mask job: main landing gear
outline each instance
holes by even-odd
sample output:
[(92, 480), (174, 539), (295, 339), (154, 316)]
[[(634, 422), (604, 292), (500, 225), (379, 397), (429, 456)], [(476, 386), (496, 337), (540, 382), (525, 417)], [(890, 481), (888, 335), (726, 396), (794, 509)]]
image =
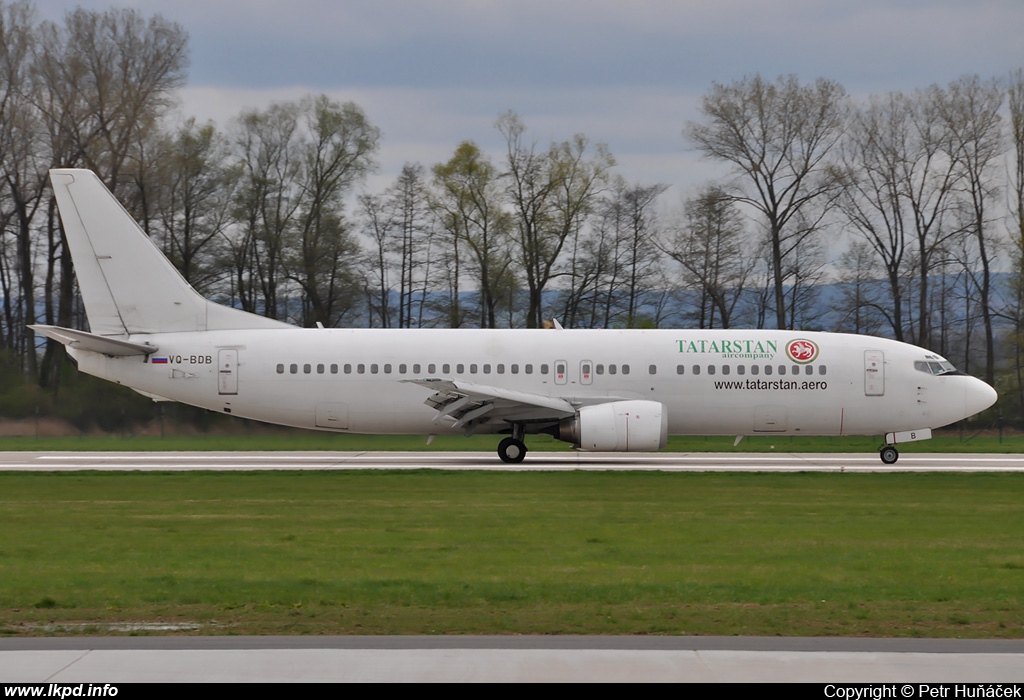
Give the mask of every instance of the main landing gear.
[(895, 464), (897, 462), (899, 455), (897, 448), (892, 445), (884, 445), (880, 450), (879, 454), (882, 462), (887, 465)]
[(504, 438), (499, 444), (497, 450), (498, 456), (504, 463), (513, 464), (520, 464), (524, 459), (528, 448), (523, 441), (524, 431), (523, 426), (518, 424), (513, 426), (512, 436)]

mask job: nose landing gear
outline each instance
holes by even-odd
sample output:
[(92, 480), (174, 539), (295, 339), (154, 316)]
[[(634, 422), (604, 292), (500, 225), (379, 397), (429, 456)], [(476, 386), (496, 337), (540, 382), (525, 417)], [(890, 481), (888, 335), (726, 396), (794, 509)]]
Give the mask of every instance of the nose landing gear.
[(897, 462), (899, 455), (897, 448), (892, 445), (884, 445), (880, 450), (879, 454), (882, 462), (887, 465), (895, 464)]

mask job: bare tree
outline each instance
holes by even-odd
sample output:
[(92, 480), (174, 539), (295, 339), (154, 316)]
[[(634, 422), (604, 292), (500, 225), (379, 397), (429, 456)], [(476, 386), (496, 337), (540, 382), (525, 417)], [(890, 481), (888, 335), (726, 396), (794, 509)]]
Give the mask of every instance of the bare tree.
[(299, 107), (293, 103), (275, 103), (263, 111), (253, 110), (243, 112), (235, 124), (235, 144), (242, 173), (236, 196), (236, 215), (239, 225), (231, 241), (233, 268), (236, 290), (243, 309), (276, 319), (284, 314), (279, 305), (279, 288), (284, 275), (284, 260), (287, 234), (296, 227), (295, 221), (301, 204), (301, 188), (297, 185), (302, 163), (296, 145), (299, 126)]
[(698, 296), (697, 315), (700, 328), (731, 328), (737, 306), (743, 297), (748, 279), (753, 270), (755, 257), (744, 253), (750, 245), (742, 217), (732, 198), (720, 186), (712, 185), (702, 190), (700, 194), (684, 203), (682, 221), (675, 228), (671, 238), (663, 248), (666, 254), (682, 266), (684, 287), (696, 290)]
[(398, 327), (413, 327), (413, 299), (418, 295), (421, 310), (429, 276), (429, 234), (431, 226), (428, 196), (423, 166), (417, 163), (406, 163), (388, 194), (394, 214), (394, 222), (396, 229), (399, 279), (398, 318)]
[(1024, 411), (1024, 69), (1016, 69), (1009, 77), (1007, 93), (1009, 112), (1010, 138), (1013, 155), (1011, 162), (1009, 190), (1010, 194), (1011, 237), (1013, 256), (1013, 272), (1011, 279), (1012, 305), (1008, 312), (1014, 327), (1013, 348), (1013, 370), (1016, 388), (1018, 410)]
[(942, 88), (934, 85), (927, 90), (914, 93), (909, 117), (911, 126), (908, 137), (907, 157), (902, 167), (900, 190), (909, 203), (912, 215), (915, 249), (917, 308), (917, 329), (912, 341), (927, 347), (933, 343), (929, 284), (931, 272), (942, 257), (937, 255), (957, 232), (950, 224), (950, 214), (960, 174), (953, 159), (949, 155), (950, 134), (947, 127), (939, 116), (941, 102), (945, 99)]
[(667, 185), (629, 185), (618, 179), (610, 199), (606, 201), (607, 214), (620, 223), (617, 227), (622, 232), (625, 245), (626, 261), (625, 276), (626, 298), (626, 327), (631, 328), (636, 327), (639, 321), (643, 292), (655, 288), (664, 281), (660, 273), (658, 249), (655, 244), (659, 231), (653, 206), (659, 196), (667, 189)]
[(113, 9), (100, 13), (79, 8), (67, 13), (63, 27), (48, 22), (41, 28), (46, 49), (42, 67), (52, 95), (43, 104), (58, 108), (59, 113), (48, 115), (63, 124), (75, 147), (70, 160), (95, 170), (113, 191), (118, 189), (122, 170), (129, 158), (139, 130), (151, 129), (173, 103), (175, 91), (185, 84), (188, 63), (187, 34), (181, 26), (156, 15), (147, 19), (133, 9)]
[(392, 268), (391, 255), (391, 237), (394, 226), (393, 213), (387, 201), (382, 196), (371, 194), (362, 194), (358, 199), (363, 233), (373, 242), (373, 248), (367, 252), (365, 265), (366, 287), (370, 327), (375, 327), (374, 317), (379, 321), (379, 327), (386, 328), (392, 327), (392, 286), (390, 278)]
[(990, 385), (995, 383), (995, 344), (992, 301), (992, 263), (996, 252), (990, 203), (997, 190), (994, 171), (1004, 151), (1000, 111), (1004, 96), (1002, 87), (997, 79), (983, 82), (976, 74), (953, 82), (938, 101), (938, 113), (951, 137), (949, 158), (956, 163), (961, 175), (959, 181), (966, 204), (965, 228), (973, 238), (980, 270), (974, 278), (985, 337), (985, 379)]
[(895, 326), (891, 311), (891, 305), (881, 299), (881, 286), (877, 277), (877, 255), (871, 244), (864, 240), (855, 240), (840, 258), (838, 282), (840, 291), (840, 296), (835, 310), (839, 315), (835, 330), (860, 334), (877, 335), (884, 325)]
[[(891, 93), (882, 98), (872, 97), (868, 105), (856, 111), (843, 150), (846, 175), (839, 205), (843, 217), (863, 239), (881, 262), (884, 270), (889, 299), (884, 314), (896, 339), (903, 341), (906, 325), (903, 277), (908, 243), (907, 227), (912, 225), (913, 217), (910, 211), (910, 200), (905, 195), (904, 176), (912, 156), (908, 149), (913, 142), (911, 114), (913, 107), (910, 99), (901, 93)], [(856, 247), (848, 261), (854, 263), (857, 270), (866, 267), (861, 248)]]
[(517, 115), (509, 111), (498, 120), (497, 127), (506, 140), (506, 161), (507, 195), (513, 210), (517, 242), (517, 254), (526, 279), (528, 296), (527, 327), (540, 328), (543, 320), (544, 292), (552, 278), (561, 273), (558, 264), (566, 241), (583, 226), (589, 216), (614, 164), (614, 159), (604, 145), (598, 145), (591, 157), (589, 141), (579, 133), (568, 141), (553, 144), (547, 152), (539, 152), (535, 143), (528, 144), (525, 138), (526, 126)]
[(338, 104), (322, 95), (305, 99), (299, 106), (304, 122), (299, 148), (298, 194), (300, 202), (295, 219), (297, 237), (286, 260), (290, 277), (302, 289), (302, 324), (308, 326), (319, 323), (330, 326), (336, 325), (351, 308), (358, 286), (352, 262), (357, 256), (358, 246), (343, 215), (344, 198), (375, 164), (373, 159), (380, 137), (380, 130), (371, 125), (360, 108), (353, 103)]
[[(37, 110), (33, 105), (31, 59), (35, 44), (34, 11), (29, 2), (17, 2), (5, 6), (0, 4), (0, 176), (6, 196), (3, 200), (3, 219), (9, 221), (13, 230), (16, 254), (14, 260), (5, 262), (3, 292), (5, 297), (6, 345), (24, 358), (26, 370), (34, 377), (38, 374), (37, 359), (32, 331), (24, 326), (37, 322), (35, 273), (36, 261), (32, 222), (41, 203), (46, 187), (47, 158), (44, 135)], [(18, 278), (17, 292), (10, 273)], [(0, 233), (5, 234), (9, 226), (4, 226)]]
[(731, 164), (737, 177), (734, 199), (751, 207), (763, 217), (768, 235), (778, 329), (786, 327), (787, 321), (785, 289), (787, 281), (785, 259), (799, 247), (803, 237), (817, 230), (820, 219), (793, 230), (792, 223), (800, 213), (806, 214), (816, 204), (816, 217), (824, 217), (837, 193), (839, 181), (830, 162), (833, 150), (843, 134), (847, 109), (845, 91), (837, 82), (821, 79), (803, 86), (795, 76), (780, 78), (772, 84), (756, 74), (728, 85), (716, 84), (703, 99), (701, 108), (706, 121), (688, 123), (683, 133), (705, 156)]
[(435, 195), (432, 201), (442, 228), (470, 252), (477, 277), (480, 299), (480, 327), (489, 328), (497, 327), (497, 311), (501, 296), (498, 291), (504, 277), (510, 275), (511, 258), (509, 251), (509, 216), (501, 209), (500, 190), (497, 170), (473, 142), (462, 142), (448, 162), (433, 166)]
[(174, 133), (163, 136), (156, 159), (159, 163), (153, 203), (164, 252), (191, 284), (204, 293), (225, 293), (220, 284), (224, 275), (223, 265), (225, 253), (222, 249), (231, 220), (233, 196), (239, 170), (230, 163), (230, 145), (212, 123), (198, 125), (194, 119), (187, 119)]
[[(38, 40), (32, 53), (32, 96), (45, 132), (51, 165), (62, 167), (90, 167), (114, 190), (121, 190), (123, 172), (133, 164), (144, 131), (153, 132), (173, 102), (177, 89), (184, 84), (188, 62), (187, 35), (181, 26), (156, 15), (147, 19), (133, 9), (114, 9), (100, 13), (79, 8), (66, 14), (63, 23), (44, 22), (37, 28)], [(69, 252), (63, 243), (52, 199), (47, 208), (46, 230), (45, 321), (69, 327), (84, 324), (84, 316), (76, 314), (74, 277)], [(43, 358), (40, 381), (55, 383), (60, 358), (65, 354), (50, 340)], [(130, 206), (137, 193), (125, 190), (117, 192)]]

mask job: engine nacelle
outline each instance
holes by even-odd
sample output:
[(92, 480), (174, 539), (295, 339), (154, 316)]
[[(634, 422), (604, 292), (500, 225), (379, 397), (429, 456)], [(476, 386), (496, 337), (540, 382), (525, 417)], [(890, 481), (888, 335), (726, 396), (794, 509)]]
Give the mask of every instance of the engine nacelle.
[(561, 420), (558, 427), (558, 439), (572, 443), (579, 450), (624, 452), (629, 451), (654, 451), (664, 448), (667, 442), (667, 412), (660, 402), (641, 400), (630, 400), (613, 402), (583, 407), (572, 417)]

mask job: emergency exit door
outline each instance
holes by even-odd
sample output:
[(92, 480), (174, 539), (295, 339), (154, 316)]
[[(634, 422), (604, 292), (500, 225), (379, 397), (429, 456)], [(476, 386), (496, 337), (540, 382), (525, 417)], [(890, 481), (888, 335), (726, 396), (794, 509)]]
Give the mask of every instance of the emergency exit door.
[(237, 395), (238, 391), (238, 351), (235, 349), (222, 349), (218, 351), (218, 391), (220, 395)]

